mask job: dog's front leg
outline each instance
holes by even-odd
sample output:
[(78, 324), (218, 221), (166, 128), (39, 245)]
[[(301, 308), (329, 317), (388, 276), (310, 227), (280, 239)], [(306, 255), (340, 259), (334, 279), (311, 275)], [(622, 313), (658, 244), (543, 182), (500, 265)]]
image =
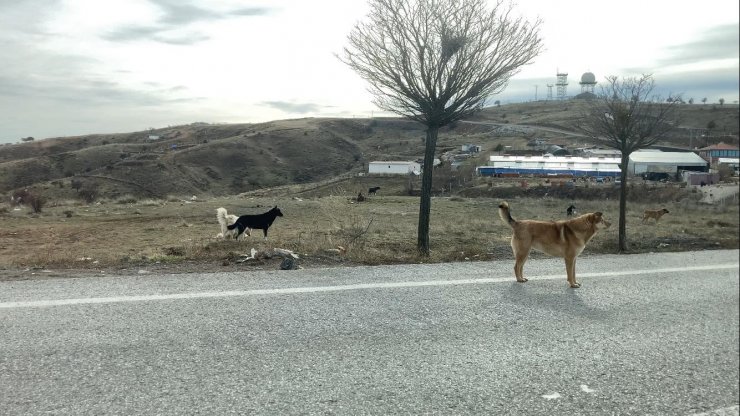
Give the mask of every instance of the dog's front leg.
[(567, 280), (571, 288), (578, 288), (582, 285), (576, 281), (575, 270), (576, 256), (566, 256), (565, 261), (566, 264)]

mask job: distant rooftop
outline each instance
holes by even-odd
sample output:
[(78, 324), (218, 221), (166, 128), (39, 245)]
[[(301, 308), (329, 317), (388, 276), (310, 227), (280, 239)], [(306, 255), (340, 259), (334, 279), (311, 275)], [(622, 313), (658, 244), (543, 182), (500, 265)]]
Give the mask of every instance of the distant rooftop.
[(650, 151), (641, 150), (634, 152), (630, 155), (630, 162), (634, 163), (673, 164), (687, 166), (706, 166), (707, 162), (697, 154), (692, 152), (672, 152)]
[(725, 142), (720, 142), (720, 143), (712, 145), (699, 149), (700, 150), (737, 150), (740, 149), (736, 146), (724, 143)]

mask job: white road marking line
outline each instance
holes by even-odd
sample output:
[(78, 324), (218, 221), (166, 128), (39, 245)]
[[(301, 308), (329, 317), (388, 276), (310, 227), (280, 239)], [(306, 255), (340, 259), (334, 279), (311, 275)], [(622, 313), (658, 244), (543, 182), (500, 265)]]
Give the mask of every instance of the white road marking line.
[[(56, 299), (30, 301), (0, 302), (0, 309), (6, 309), (91, 304), (98, 304), (132, 302), (189, 299), (240, 297), (262, 295), (292, 294), (347, 291), (369, 289), (385, 289), (479, 284), (506, 283), (514, 281), (514, 277), (418, 281), (391, 282), (327, 286), (284, 288), (207, 292), (141, 295), (86, 298)], [(646, 274), (735, 269), (740, 265), (736, 264), (726, 264), (673, 268), (629, 270), (610, 272), (584, 273), (577, 274), (578, 278), (599, 277), (632, 276)], [(565, 280), (566, 275), (554, 275), (528, 276), (534, 280), (552, 280), (561, 279)]]

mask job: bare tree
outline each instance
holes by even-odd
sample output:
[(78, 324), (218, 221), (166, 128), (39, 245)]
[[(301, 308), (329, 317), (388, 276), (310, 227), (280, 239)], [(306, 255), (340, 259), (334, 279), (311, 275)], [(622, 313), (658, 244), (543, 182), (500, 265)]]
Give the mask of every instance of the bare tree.
[(505, 88), (511, 76), (517, 73), (523, 65), (531, 63), (543, 48), (539, 32), (540, 20), (531, 24), (521, 17), (513, 17), (513, 7), (499, 0), (489, 9), (487, 0), (370, 0), (370, 10), (367, 22), (359, 22), (348, 36), (349, 46), (345, 47), (341, 59), (370, 84), (369, 91), (374, 95), (374, 103), (381, 108), (426, 125), (426, 136), (421, 191), (417, 246), (421, 254), (429, 255), (429, 220), (430, 216), (433, 162), (439, 128), (468, 116), (481, 109), (488, 99)]
[(628, 163), (632, 152), (649, 147), (664, 138), (677, 122), (677, 105), (682, 101), (677, 95), (668, 100), (662, 100), (652, 94), (656, 84), (651, 75), (643, 75), (639, 77), (628, 77), (621, 80), (615, 76), (607, 77), (606, 85), (602, 85), (600, 93), (595, 100), (590, 100), (585, 114), (579, 127), (582, 132), (608, 147), (621, 151), (621, 173), (619, 219), (619, 251), (624, 253), (627, 249), (626, 226), (626, 204)]

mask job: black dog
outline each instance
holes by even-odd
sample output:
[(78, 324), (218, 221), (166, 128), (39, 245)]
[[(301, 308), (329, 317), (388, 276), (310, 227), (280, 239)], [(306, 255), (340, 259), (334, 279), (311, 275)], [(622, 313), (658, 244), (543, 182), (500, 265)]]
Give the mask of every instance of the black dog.
[(236, 240), (247, 228), (252, 229), (262, 229), (266, 240), (268, 229), (272, 224), (277, 216), (282, 217), (283, 215), (276, 205), (275, 207), (262, 214), (254, 215), (242, 215), (231, 225), (227, 226), (227, 229), (232, 230), (238, 227), (238, 232), (235, 237)]
[(570, 205), (567, 209), (566, 212), (567, 216), (572, 216), (574, 215), (576, 211), (576, 207), (574, 205)]
[(380, 187), (372, 187), (368, 189), (368, 196), (372, 195), (376, 195), (377, 191), (380, 190)]

